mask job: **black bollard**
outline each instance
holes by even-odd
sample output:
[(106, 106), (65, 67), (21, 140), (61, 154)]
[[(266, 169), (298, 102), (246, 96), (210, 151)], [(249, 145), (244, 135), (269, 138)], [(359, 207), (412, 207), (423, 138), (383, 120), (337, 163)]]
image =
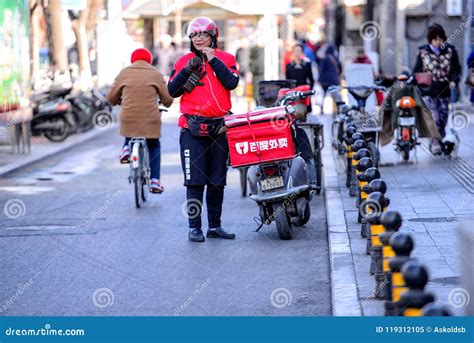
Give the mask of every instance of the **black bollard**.
[(402, 310), (401, 316), (422, 316), (422, 308), (428, 304), (434, 302), (434, 295), (431, 293), (424, 290), (429, 278), (427, 268), (417, 262), (412, 261), (403, 265), (402, 270), (401, 269), (408, 290), (401, 294), (399, 303)]
[[(366, 170), (364, 174), (359, 174), (357, 179), (361, 182), (360, 199), (358, 210), (359, 210), (358, 215), (358, 221), (361, 223), (361, 236), (366, 239), (367, 236), (367, 223), (365, 217), (365, 206), (366, 200), (371, 192), (369, 185), (369, 183), (376, 179), (380, 178), (380, 173), (377, 168), (371, 167)], [(359, 220), (360, 216), (360, 222)]]
[(422, 316), (452, 316), (451, 312), (447, 307), (442, 305), (438, 305), (434, 303), (429, 303), (422, 308)]
[(354, 125), (350, 125), (346, 128), (344, 140), (346, 145), (346, 157), (347, 161), (346, 180), (346, 187), (348, 188), (350, 187), (350, 183), (352, 172), (352, 158), (353, 154), (351, 145), (354, 143), (354, 139), (352, 137), (353, 134), (356, 133), (357, 129)]
[(401, 270), (402, 266), (407, 262), (414, 261), (414, 259), (410, 257), (410, 255), (414, 247), (414, 242), (410, 234), (402, 232), (397, 232), (390, 237), (389, 242), (396, 256), (389, 259), (390, 277), (390, 283), (388, 288), (389, 292), (388, 297), (390, 299), (385, 302), (385, 316), (398, 316), (400, 311), (399, 306), (400, 294), (407, 290)]
[(382, 247), (381, 243), (379, 239), (379, 235), (385, 231), (380, 221), (380, 217), (382, 214), (382, 210), (385, 205), (385, 199), (383, 194), (379, 192), (374, 192), (369, 195), (366, 204), (366, 219), (369, 226), (369, 230), (368, 234), (367, 241), (366, 253), (371, 255), (370, 274), (373, 275), (377, 272), (376, 267), (375, 261), (381, 258), (382, 251)]
[[(354, 142), (351, 146), (352, 155), (351, 164), (351, 171), (350, 180), (349, 195), (352, 196), (356, 196), (357, 194), (357, 188), (356, 171), (356, 167), (358, 160), (356, 159), (356, 155), (359, 150), (367, 148), (365, 141), (361, 139), (359, 139), (354, 141)], [(353, 135), (353, 136), (357, 136), (357, 133)]]
[(380, 234), (379, 238), (382, 245), (382, 260), (377, 260), (376, 263), (380, 263), (382, 265), (377, 265), (376, 270), (383, 270), (380, 272), (375, 274), (376, 284), (376, 289), (380, 290), (380, 299), (389, 300), (389, 292), (390, 276), (389, 259), (395, 256), (395, 254), (392, 248), (389, 244), (390, 237), (400, 229), (402, 222), (402, 218), (399, 212), (392, 211), (383, 212), (380, 218), (380, 221), (384, 228), (384, 232)]
[[(366, 185), (366, 181), (360, 180), (362, 179), (358, 176), (364, 176), (367, 169), (372, 167), (373, 165), (371, 158), (367, 157), (364, 157), (357, 161), (356, 167), (357, 189), (356, 208), (360, 209), (359, 208), (361, 202), (360, 197), (361, 197), (362, 187)], [(358, 218), (357, 219), (358, 223), (361, 223), (362, 216), (359, 210), (358, 214)], [(359, 151), (357, 154), (361, 153)]]

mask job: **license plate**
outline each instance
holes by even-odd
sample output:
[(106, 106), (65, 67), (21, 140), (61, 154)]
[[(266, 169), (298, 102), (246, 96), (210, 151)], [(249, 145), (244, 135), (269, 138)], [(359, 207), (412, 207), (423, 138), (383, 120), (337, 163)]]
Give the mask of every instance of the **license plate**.
[(281, 187), (285, 186), (284, 185), (283, 177), (281, 175), (280, 177), (276, 177), (267, 179), (261, 181), (261, 186), (263, 191), (265, 191)]
[(402, 126), (415, 126), (416, 122), (415, 117), (399, 117), (399, 125)]

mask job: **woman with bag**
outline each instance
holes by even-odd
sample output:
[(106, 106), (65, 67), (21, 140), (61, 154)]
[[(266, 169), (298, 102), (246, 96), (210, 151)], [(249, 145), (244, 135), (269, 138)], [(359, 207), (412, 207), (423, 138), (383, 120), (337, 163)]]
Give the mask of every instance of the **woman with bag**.
[[(444, 30), (442, 26), (438, 24), (433, 24), (428, 27), (427, 38), (428, 44), (419, 47), (419, 49), (413, 72), (417, 84), (422, 92), (423, 98), (430, 110), (436, 122), (437, 127), (442, 139), (445, 135), (445, 129), (448, 119), (448, 109), (451, 93), (451, 88), (455, 89), (460, 80), (461, 70), (458, 54), (454, 46), (446, 42), (447, 38)], [(432, 139), (430, 147), (430, 151), (435, 155), (441, 154), (442, 150), (440, 140)]]
[(224, 116), (231, 110), (231, 102), (230, 91), (237, 87), (239, 80), (235, 57), (228, 53), (217, 49), (218, 28), (212, 20), (206, 17), (199, 17), (192, 20), (188, 25), (187, 34), (190, 39), (191, 52), (183, 56), (177, 61), (171, 74), (168, 89), (172, 97), (181, 97), (180, 107), (181, 115), (178, 124), (181, 128), (180, 139), (181, 160), (184, 177), (184, 184), (187, 190), (187, 205), (189, 225), (189, 240), (193, 242), (205, 242), (201, 226), (201, 218), (204, 190), (207, 185), (206, 199), (209, 228), (206, 237), (213, 238), (234, 239), (235, 235), (224, 230), (221, 225), (221, 218), (224, 190), (226, 184), (227, 162), (229, 153), (224, 124)]

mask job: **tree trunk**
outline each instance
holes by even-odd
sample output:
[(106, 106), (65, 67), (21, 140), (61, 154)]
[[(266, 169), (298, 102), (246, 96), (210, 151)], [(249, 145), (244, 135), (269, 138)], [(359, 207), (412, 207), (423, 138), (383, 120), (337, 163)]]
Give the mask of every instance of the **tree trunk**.
[(89, 13), (88, 10), (88, 5), (85, 10), (81, 11), (78, 19), (72, 21), (72, 26), (76, 39), (76, 46), (78, 51), (79, 59), (79, 72), (81, 85), (86, 87), (91, 85), (92, 79), (89, 56), (89, 49), (87, 33), (86, 28), (86, 24)]
[(30, 39), (30, 45), (31, 49), (30, 53), (31, 59), (31, 76), (32, 80), (36, 82), (38, 77), (40, 63), (39, 54), (39, 46), (40, 48), (39, 35), (40, 30), (39, 23), (39, 0), (30, 0), (30, 20), (31, 24)]
[(59, 72), (69, 74), (67, 52), (64, 44), (62, 28), (62, 19), (61, 0), (49, 0), (49, 5), (45, 8), (45, 12), (47, 19), (48, 25), (50, 28), (50, 46), (53, 66), (54, 70)]
[(101, 8), (101, 0), (88, 0), (86, 7), (83, 11), (81, 11), (78, 19), (72, 21), (72, 27), (76, 38), (76, 42), (79, 58), (79, 68), (81, 84), (86, 87), (91, 86), (92, 80), (92, 75), (89, 54), (89, 32), (95, 29), (96, 23), (96, 12)]

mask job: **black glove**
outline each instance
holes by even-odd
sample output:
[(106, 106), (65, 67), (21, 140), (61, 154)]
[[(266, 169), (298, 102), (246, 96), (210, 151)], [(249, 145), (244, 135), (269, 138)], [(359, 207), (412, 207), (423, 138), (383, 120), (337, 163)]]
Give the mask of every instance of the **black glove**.
[(189, 93), (197, 86), (204, 86), (204, 83), (199, 81), (200, 80), (207, 74), (205, 73), (207, 72), (198, 70), (193, 72), (192, 73), (184, 85), (183, 88), (187, 93)]
[(199, 57), (196, 56), (196, 57), (191, 58), (188, 62), (186, 66), (186, 69), (191, 72), (197, 71), (198, 70), (202, 67), (203, 63), (203, 60)]

